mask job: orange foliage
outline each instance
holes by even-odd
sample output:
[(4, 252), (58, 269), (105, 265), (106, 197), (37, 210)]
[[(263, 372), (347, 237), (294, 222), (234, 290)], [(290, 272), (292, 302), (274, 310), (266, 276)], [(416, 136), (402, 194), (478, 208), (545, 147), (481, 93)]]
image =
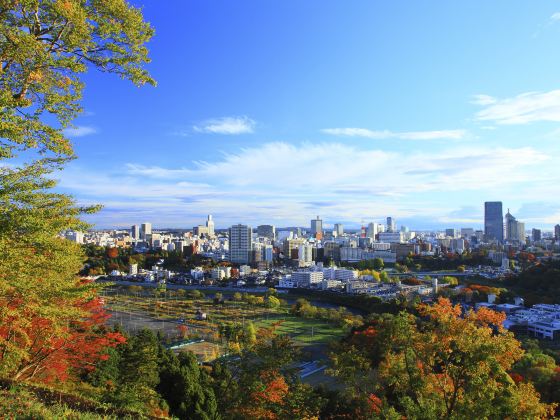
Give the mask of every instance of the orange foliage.
[(113, 247), (112, 248), (108, 248), (106, 252), (107, 257), (112, 259), (117, 258), (119, 254), (118, 249), (119, 248)]

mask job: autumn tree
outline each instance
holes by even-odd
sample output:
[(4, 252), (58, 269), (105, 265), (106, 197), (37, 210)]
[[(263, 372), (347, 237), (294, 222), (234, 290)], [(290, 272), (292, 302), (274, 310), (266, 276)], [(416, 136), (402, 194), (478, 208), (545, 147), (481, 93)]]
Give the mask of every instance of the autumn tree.
[[(220, 363), (215, 366), (213, 373), (215, 392), (218, 397), (220, 411), (225, 418), (240, 419), (252, 418), (259, 419), (308, 419), (317, 418), (323, 400), (315, 393), (311, 387), (300, 382), (292, 366), (297, 357), (298, 353), (290, 338), (284, 335), (278, 335), (275, 331), (276, 326), (269, 328), (260, 328), (256, 335), (256, 341), (242, 350), (237, 360), (229, 362), (227, 365)], [(222, 391), (226, 392), (225, 396)]]
[(420, 319), (404, 311), (396, 316), (386, 315), (353, 333), (332, 356), (333, 366), (331, 372), (349, 384), (353, 396), (365, 402), (373, 396), (380, 401), (376, 409), (391, 407), (408, 418), (457, 418), (546, 418), (552, 414), (554, 408), (539, 401), (539, 396), (532, 384), (523, 382), (516, 383), (509, 374), (514, 364), (523, 357), (524, 351), (513, 335), (502, 327), (504, 315), (483, 308), (476, 312), (461, 313), (461, 306), (453, 306), (448, 300), (440, 299), (435, 305), (419, 307)]
[[(66, 348), (67, 343), (74, 342), (83, 327), (81, 323), (91, 317), (89, 305), (96, 300), (96, 285), (82, 283), (75, 275), (82, 267), (84, 257), (79, 246), (58, 237), (59, 233), (68, 229), (83, 230), (88, 228), (79, 217), (95, 208), (79, 208), (70, 197), (52, 192), (55, 183), (49, 173), (61, 169), (69, 159), (75, 158), (72, 145), (63, 133), (81, 110), (80, 103), (83, 86), (80, 77), (90, 67), (128, 79), (138, 85), (154, 83), (143, 67), (148, 60), (145, 44), (153, 34), (150, 25), (143, 21), (141, 12), (123, 0), (7, 0), (0, 3), (0, 375), (16, 379), (34, 379), (49, 372), (56, 364), (55, 358), (44, 354), (43, 350), (49, 346)], [(37, 353), (45, 356), (41, 361), (37, 360)], [(62, 359), (64, 364), (70, 364), (70, 359)], [(91, 363), (85, 357), (83, 363)]]

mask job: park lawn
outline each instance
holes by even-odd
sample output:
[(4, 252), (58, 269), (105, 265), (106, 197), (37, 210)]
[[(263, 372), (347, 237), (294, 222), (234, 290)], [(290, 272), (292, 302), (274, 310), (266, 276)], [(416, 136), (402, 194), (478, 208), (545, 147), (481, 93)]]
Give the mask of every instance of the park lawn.
[(274, 324), (278, 324), (276, 328), (276, 333), (289, 335), (297, 344), (308, 345), (325, 344), (333, 340), (338, 340), (346, 334), (345, 330), (340, 326), (333, 324), (329, 324), (323, 320), (302, 318), (290, 315), (287, 315), (281, 319), (262, 319), (255, 323), (256, 327), (269, 327)]

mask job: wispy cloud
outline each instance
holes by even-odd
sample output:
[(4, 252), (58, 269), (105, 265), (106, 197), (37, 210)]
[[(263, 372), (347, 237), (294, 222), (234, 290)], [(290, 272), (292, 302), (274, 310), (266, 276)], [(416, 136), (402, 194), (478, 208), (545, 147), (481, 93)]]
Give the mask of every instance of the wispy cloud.
[(77, 126), (73, 127), (70, 127), (63, 130), (64, 135), (71, 138), (83, 137), (97, 133), (97, 129), (93, 127), (89, 126)]
[(402, 132), (394, 132), (387, 130), (373, 130), (362, 128), (328, 128), (320, 130), (325, 134), (337, 136), (354, 137), (360, 137), (374, 139), (388, 139), (392, 138), (410, 140), (424, 140), (447, 139), (459, 140), (464, 138), (467, 134), (466, 130), (456, 129), (458, 130), (444, 130), (424, 131)]
[(543, 121), (560, 122), (560, 90), (554, 90), (547, 92), (528, 92), (509, 98), (498, 99), (487, 95), (476, 95), (475, 98), (479, 98), (477, 104), (486, 107), (476, 114), (476, 119), (480, 121), (491, 121), (497, 124), (507, 125), (524, 124)]
[(496, 103), (497, 101), (495, 98), (489, 95), (483, 94), (476, 94), (478, 95), (473, 95), (473, 97), (471, 101), (470, 101), (472, 104), (484, 106), (490, 105)]
[(240, 117), (225, 117), (205, 120), (198, 124), (193, 126), (193, 130), (196, 132), (203, 133), (220, 134), (229, 135), (248, 134), (253, 133), (256, 125), (255, 121), (246, 116), (242, 116)]
[[(60, 187), (73, 192), (83, 201), (104, 203), (111, 212), (110, 223), (116, 224), (122, 211), (120, 222), (124, 224), (149, 217), (170, 226), (196, 222), (183, 216), (213, 213), (225, 225), (242, 221), (252, 223), (307, 224), (309, 215), (319, 214), (344, 220), (359, 220), (364, 217), (379, 218), (390, 215), (400, 218), (425, 218), (433, 223), (451, 220), (449, 213), (463, 203), (473, 203), (465, 195), (507, 198), (521, 196), (529, 198), (536, 185), (544, 186), (544, 178), (549, 181), (547, 193), (556, 197), (560, 192), (560, 175), (554, 175), (553, 157), (529, 147), (515, 148), (476, 146), (443, 149), (435, 152), (392, 152), (338, 143), (304, 143), (299, 145), (278, 142), (242, 149), (211, 162), (190, 162), (184, 167), (167, 167), (130, 164), (116, 173), (87, 174), (82, 171), (63, 171)], [(108, 223), (101, 212), (96, 221)], [(117, 175), (119, 183), (113, 182)]]
[(554, 13), (550, 16), (550, 20), (554, 22), (560, 21), (560, 12), (556, 12)]

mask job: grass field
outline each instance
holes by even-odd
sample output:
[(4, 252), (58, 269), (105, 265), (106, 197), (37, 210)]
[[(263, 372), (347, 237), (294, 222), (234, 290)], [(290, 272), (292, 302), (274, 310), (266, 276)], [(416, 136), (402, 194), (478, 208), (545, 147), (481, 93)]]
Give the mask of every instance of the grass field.
[[(234, 301), (228, 300), (222, 303), (214, 303), (212, 299), (204, 298), (192, 299), (184, 297), (170, 296), (156, 297), (150, 294), (109, 293), (104, 296), (106, 308), (114, 314), (111, 324), (119, 324), (128, 332), (133, 333), (143, 328), (161, 332), (171, 342), (196, 339), (203, 339), (203, 343), (191, 344), (180, 349), (192, 351), (202, 361), (209, 361), (227, 352), (226, 341), (220, 336), (220, 326), (235, 323), (243, 325), (250, 321), (257, 327), (270, 327), (276, 324), (276, 333), (289, 335), (297, 345), (308, 349), (311, 353), (321, 354), (331, 340), (338, 340), (345, 334), (345, 330), (337, 324), (320, 319), (310, 319), (297, 317), (289, 313), (290, 305), (283, 303), (280, 307), (272, 309), (261, 305), (252, 305), (244, 301)], [(199, 320), (196, 316), (197, 310), (207, 314), (207, 320)]]
[(344, 335), (345, 331), (340, 327), (336, 325), (328, 325), (325, 321), (314, 319), (309, 319), (301, 318), (289, 315), (272, 319), (263, 319), (256, 322), (256, 326), (261, 327), (269, 327), (277, 323), (276, 331), (280, 334), (286, 334), (293, 338), (296, 343), (304, 345), (310, 345), (325, 344), (333, 340), (339, 339)]

